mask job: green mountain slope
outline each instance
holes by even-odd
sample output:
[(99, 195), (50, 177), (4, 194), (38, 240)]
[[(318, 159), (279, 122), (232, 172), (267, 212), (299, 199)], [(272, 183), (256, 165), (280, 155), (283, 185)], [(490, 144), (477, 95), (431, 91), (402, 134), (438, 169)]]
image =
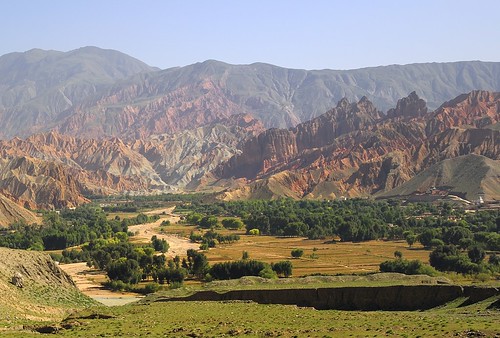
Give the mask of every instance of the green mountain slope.
[[(97, 303), (79, 291), (71, 278), (57, 266), (47, 253), (0, 248), (0, 332), (15, 328), (19, 329), (26, 325), (42, 322), (51, 322), (60, 320), (75, 310), (85, 308)], [(22, 288), (11, 283), (13, 276), (20, 276), (22, 280)]]

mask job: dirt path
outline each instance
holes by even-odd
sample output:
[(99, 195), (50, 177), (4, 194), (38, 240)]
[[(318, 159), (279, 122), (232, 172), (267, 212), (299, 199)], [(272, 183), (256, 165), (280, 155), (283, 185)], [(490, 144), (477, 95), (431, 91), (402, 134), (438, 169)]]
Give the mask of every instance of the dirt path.
[[(165, 239), (170, 246), (166, 256), (173, 258), (177, 255), (181, 256), (185, 256), (188, 249), (198, 249), (200, 244), (192, 243), (186, 238), (170, 234), (163, 234), (156, 230), (165, 219), (164, 217), (156, 222), (131, 226), (129, 226), (127, 230), (134, 233), (133, 239), (134, 241), (139, 240), (146, 242), (150, 241), (152, 236), (156, 235), (160, 239)], [(172, 213), (174, 207), (164, 209), (159, 209), (147, 212), (146, 214), (160, 214), (164, 213), (168, 216), (167, 220), (170, 220), (171, 223), (175, 223), (179, 221), (179, 216)]]
[[(81, 292), (90, 297), (108, 306), (122, 305), (139, 300), (141, 297), (134, 293), (118, 292), (113, 292), (102, 287), (101, 283), (107, 280), (103, 272), (88, 268), (86, 263), (73, 263), (71, 264), (61, 264), (60, 267), (71, 276), (74, 281)], [(195, 243), (191, 243), (189, 239), (169, 234), (163, 234), (157, 231), (158, 228), (165, 217), (155, 222), (128, 227), (128, 230), (136, 234), (131, 238), (135, 241), (148, 242), (154, 234), (160, 239), (164, 239), (168, 242), (170, 247), (166, 255), (170, 257), (178, 256), (185, 256), (188, 249), (198, 249), (199, 245)], [(167, 219), (174, 223), (179, 220), (179, 216), (172, 214), (174, 207), (154, 210), (145, 213), (148, 214), (160, 214), (164, 213), (169, 216)]]

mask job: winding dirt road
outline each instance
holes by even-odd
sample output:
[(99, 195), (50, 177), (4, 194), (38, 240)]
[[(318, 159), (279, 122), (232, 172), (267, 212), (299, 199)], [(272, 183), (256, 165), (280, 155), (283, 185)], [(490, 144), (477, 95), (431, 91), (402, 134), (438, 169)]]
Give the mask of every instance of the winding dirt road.
[[(136, 293), (113, 292), (102, 287), (101, 283), (107, 280), (104, 272), (88, 268), (85, 263), (74, 263), (72, 264), (61, 264), (60, 267), (71, 276), (74, 281), (81, 292), (90, 297), (108, 306), (123, 305), (140, 299)], [(187, 249), (198, 249), (199, 245), (195, 243), (191, 243), (189, 239), (169, 234), (163, 234), (157, 231), (162, 221), (167, 219), (174, 223), (180, 219), (178, 215), (171, 214), (175, 207), (153, 210), (146, 213), (148, 215), (165, 213), (169, 218), (163, 218), (155, 222), (128, 227), (129, 230), (135, 234), (133, 238), (141, 242), (149, 242), (154, 234), (160, 239), (165, 239), (169, 244), (169, 250), (165, 255), (172, 258), (177, 255), (182, 256), (186, 255)]]
[(172, 223), (175, 223), (179, 221), (180, 217), (172, 213), (175, 207), (164, 209), (159, 209), (147, 212), (149, 215), (165, 213), (169, 217), (166, 219), (164, 218), (152, 223), (142, 224), (128, 227), (128, 231), (133, 232), (134, 233), (133, 240), (139, 239), (145, 242), (149, 242), (152, 236), (156, 235), (160, 239), (165, 239), (169, 245), (169, 250), (165, 255), (172, 258), (177, 255), (181, 256), (185, 256), (188, 249), (193, 249), (197, 250), (199, 248), (199, 244), (191, 243), (189, 239), (175, 235), (161, 233), (157, 230), (163, 220), (168, 220)]

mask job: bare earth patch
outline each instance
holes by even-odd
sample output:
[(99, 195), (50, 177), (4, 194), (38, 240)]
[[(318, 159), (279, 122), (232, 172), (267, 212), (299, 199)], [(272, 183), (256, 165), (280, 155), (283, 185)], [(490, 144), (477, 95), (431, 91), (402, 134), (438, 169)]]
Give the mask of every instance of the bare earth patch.
[(94, 299), (107, 306), (122, 305), (141, 299), (137, 294), (124, 292), (114, 292), (106, 289), (100, 284), (106, 280), (105, 272), (89, 268), (83, 261), (82, 263), (61, 264), (60, 268), (70, 275), (80, 291), (89, 297)]

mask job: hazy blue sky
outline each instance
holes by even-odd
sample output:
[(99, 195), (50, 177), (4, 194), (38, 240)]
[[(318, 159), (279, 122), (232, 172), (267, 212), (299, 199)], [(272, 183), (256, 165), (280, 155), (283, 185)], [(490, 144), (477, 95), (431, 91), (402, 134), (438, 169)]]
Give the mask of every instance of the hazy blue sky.
[(265, 62), (285, 67), (311, 69), (347, 69), (381, 65), (468, 60), (500, 61), (500, 0), (412, 0), (350, 0), (338, 1), (232, 0), (166, 1), (140, 0), (135, 1), (121, 0), (3, 0), (0, 9), (0, 55), (37, 48), (66, 51), (89, 45), (119, 50), (154, 66), (162, 68), (185, 65), (210, 59), (239, 64)]

